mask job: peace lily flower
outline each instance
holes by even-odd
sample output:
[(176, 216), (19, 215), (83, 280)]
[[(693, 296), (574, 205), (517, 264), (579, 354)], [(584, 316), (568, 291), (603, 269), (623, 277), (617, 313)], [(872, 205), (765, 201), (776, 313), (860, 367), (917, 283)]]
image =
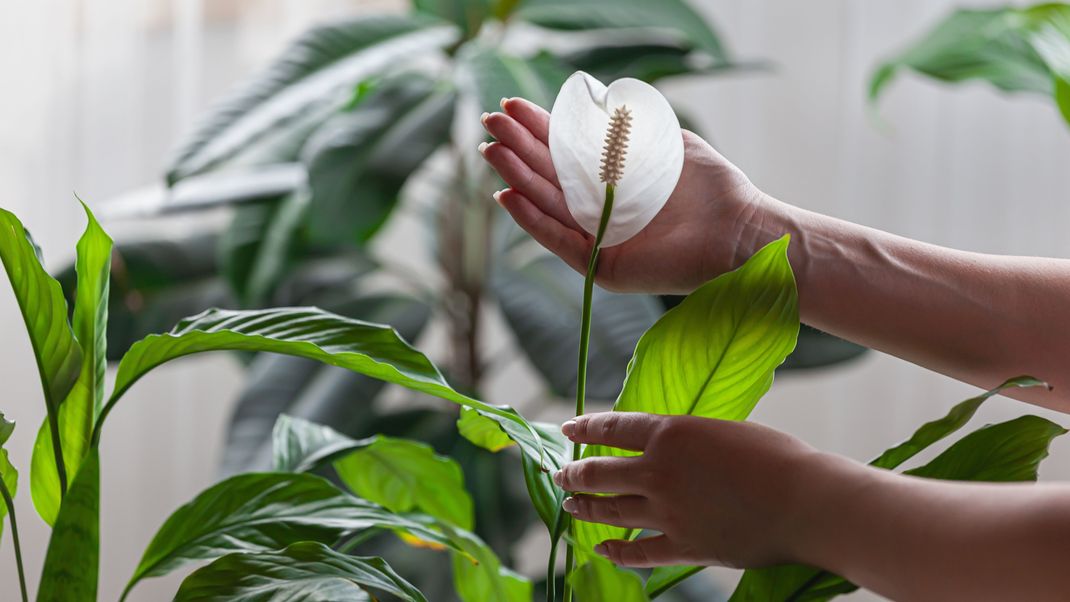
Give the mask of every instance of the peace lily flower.
[(679, 123), (670, 105), (656, 88), (637, 79), (627, 78), (616, 80), (607, 87), (586, 72), (575, 72), (563, 85), (552, 108), (549, 137), (550, 152), (570, 212), (578, 224), (591, 234), (597, 236), (606, 203), (607, 185), (612, 188), (612, 209), (600, 246), (607, 247), (622, 243), (639, 233), (663, 207), (674, 189), (682, 171), (684, 152)]

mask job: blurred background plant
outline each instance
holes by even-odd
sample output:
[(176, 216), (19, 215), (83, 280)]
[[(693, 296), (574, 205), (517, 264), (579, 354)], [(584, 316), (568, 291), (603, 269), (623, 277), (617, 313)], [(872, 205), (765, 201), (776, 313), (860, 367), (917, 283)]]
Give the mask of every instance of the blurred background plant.
[[(684, 1), (602, 0), (414, 0), (409, 15), (363, 16), (324, 23), (297, 37), (274, 61), (217, 102), (179, 146), (167, 168), (165, 192), (134, 193), (104, 207), (107, 218), (168, 219), (175, 214), (231, 207), (230, 220), (219, 228), (189, 236), (119, 241), (113, 274), (109, 354), (117, 358), (136, 340), (208, 307), (244, 308), (314, 305), (351, 317), (394, 325), (407, 340), (418, 340), (434, 319), (442, 322), (448, 341), (447, 377), (460, 390), (478, 394), (485, 375), (522, 356), (546, 382), (539, 404), (573, 397), (582, 278), (534, 243), (499, 212), (490, 195), (502, 186), (474, 150), (485, 137), (478, 116), (497, 109), (501, 97), (524, 96), (548, 108), (565, 77), (580, 68), (606, 81), (628, 76), (654, 83), (669, 77), (711, 76), (764, 65), (733, 59), (714, 29)], [(427, 440), (461, 461), (473, 489), (479, 534), (509, 563), (512, 545), (533, 524), (516, 458), (479, 454), (454, 433), (455, 407), (414, 403), (410, 396), (383, 402), (384, 383), (298, 358), (261, 354), (245, 358), (248, 380), (231, 418), (222, 469), (225, 475), (268, 467), (271, 459), (271, 430), (280, 413), (328, 425), (353, 438), (381, 433)], [(679, 299), (598, 292), (595, 301), (588, 396), (608, 402), (618, 395), (628, 359), (640, 335)], [(434, 243), (434, 277), (413, 273), (391, 251), (372, 247), (376, 236), (393, 214), (415, 212)], [(783, 370), (823, 367), (857, 357), (864, 349), (809, 329)], [(485, 349), (482, 332), (491, 304), (514, 335), (515, 349)], [(437, 600), (449, 595), (448, 570), (441, 591), (417, 582)], [(61, 278), (72, 291), (73, 271)]]

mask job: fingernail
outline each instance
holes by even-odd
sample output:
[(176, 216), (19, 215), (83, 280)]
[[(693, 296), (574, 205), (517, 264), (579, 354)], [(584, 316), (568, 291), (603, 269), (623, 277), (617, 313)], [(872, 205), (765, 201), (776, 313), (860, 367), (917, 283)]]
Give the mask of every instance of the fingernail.
[(500, 190), (493, 193), (493, 199), (501, 206), (502, 202), (500, 198), (503, 192), (504, 192), (504, 188), (503, 190)]
[(563, 476), (563, 472), (559, 470), (554, 474), (552, 478), (555, 484), (559, 486), (563, 486), (563, 482), (564, 480)]
[(576, 420), (568, 420), (561, 425), (561, 431), (566, 437), (570, 437), (574, 435), (576, 424)]
[(485, 125), (491, 113), (487, 112), (483, 112), (480, 118), (480, 122)]
[(477, 148), (477, 149), (480, 154), (484, 154), (486, 149), (490, 145), (486, 142), (481, 142)]
[(504, 97), (500, 99), (500, 105), (502, 109), (505, 109), (505, 105), (509, 99), (510, 98)]
[(563, 510), (572, 514), (576, 512), (578, 508), (578, 504), (576, 500), (572, 497), (568, 497), (563, 501), (562, 506)]
[(608, 556), (608, 547), (605, 543), (601, 543), (594, 546), (594, 551), (600, 555), (606, 557)]

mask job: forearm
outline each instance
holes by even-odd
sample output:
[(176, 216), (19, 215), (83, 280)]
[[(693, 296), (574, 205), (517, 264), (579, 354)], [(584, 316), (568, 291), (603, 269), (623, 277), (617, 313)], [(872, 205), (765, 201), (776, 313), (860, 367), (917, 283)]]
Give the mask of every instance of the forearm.
[(786, 233), (793, 235), (789, 255), (798, 280), (801, 316), (806, 323), (831, 333), (985, 388), (1017, 375), (1028, 374), (1044, 379), (1055, 387), (1053, 392), (1034, 390), (1021, 394), (1023, 399), (1065, 411), (1070, 407), (1070, 375), (1064, 368), (1064, 358), (1070, 357), (1070, 260), (997, 256), (963, 252), (931, 245), (802, 210), (765, 196), (741, 221), (737, 263), (768, 242)]
[(1070, 552), (1070, 487), (1061, 485), (956, 483), (903, 476), (854, 464), (832, 478), (820, 507), (813, 510), (814, 525), (822, 527), (813, 537), (814, 548), (800, 551), (808, 561), (840, 574), (859, 585), (896, 600), (1053, 600), (1066, 598), (1070, 581), (1064, 562)]

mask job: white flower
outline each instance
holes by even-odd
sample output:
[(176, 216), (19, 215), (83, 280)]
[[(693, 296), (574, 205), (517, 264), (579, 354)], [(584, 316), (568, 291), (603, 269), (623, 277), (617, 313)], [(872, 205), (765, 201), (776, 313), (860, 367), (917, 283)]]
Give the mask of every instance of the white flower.
[[(607, 87), (587, 73), (575, 72), (562, 86), (551, 112), (549, 143), (552, 159), (570, 212), (580, 226), (593, 235), (597, 233), (604, 204), (607, 180), (602, 178), (608, 166), (609, 183), (615, 187), (615, 199), (609, 224), (602, 241), (602, 248), (619, 244), (638, 234), (655, 216), (665, 204), (677, 184), (683, 166), (684, 150), (679, 123), (670, 105), (657, 89), (642, 81), (630, 78), (616, 80)], [(618, 119), (623, 125), (623, 142), (618, 132), (613, 140), (612, 119), (619, 109)]]

